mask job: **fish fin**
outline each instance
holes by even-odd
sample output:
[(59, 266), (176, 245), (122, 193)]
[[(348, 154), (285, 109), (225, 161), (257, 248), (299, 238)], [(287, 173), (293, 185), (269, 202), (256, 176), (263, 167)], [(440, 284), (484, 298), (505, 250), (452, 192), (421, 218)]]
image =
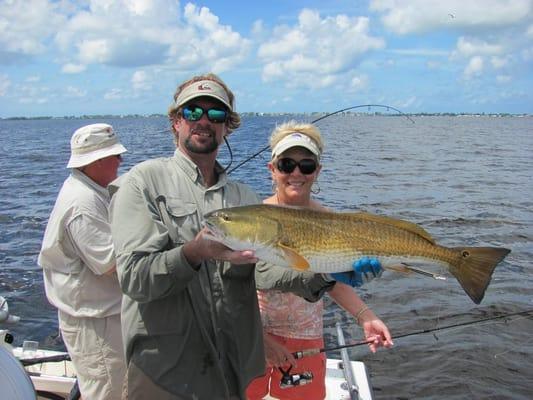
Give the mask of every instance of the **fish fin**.
[(307, 271), (310, 266), (307, 260), (292, 248), (280, 243), (277, 244), (283, 252), (288, 263), (295, 269), (299, 271)]
[(510, 253), (510, 249), (502, 248), (478, 247), (466, 247), (464, 248), (455, 248), (460, 254), (460, 258), (456, 264), (451, 264), (450, 271), (456, 278), (462, 287), (475, 304), (479, 304), (484, 297), (485, 291), (489, 284), (495, 267)]
[(436, 244), (434, 240), (428, 232), (418, 225), (414, 223), (407, 221), (399, 219), (392, 218), (384, 216), (372, 214), (364, 212), (359, 212), (357, 213), (350, 213), (353, 217), (379, 223), (384, 224), (390, 225), (400, 229), (408, 231), (418, 235), (432, 244)]
[(422, 275), (431, 277), (438, 280), (446, 280), (446, 277), (412, 266), (406, 263), (399, 263), (401, 264), (396, 264), (384, 267), (385, 269), (390, 270), (397, 272), (406, 274), (415, 273)]

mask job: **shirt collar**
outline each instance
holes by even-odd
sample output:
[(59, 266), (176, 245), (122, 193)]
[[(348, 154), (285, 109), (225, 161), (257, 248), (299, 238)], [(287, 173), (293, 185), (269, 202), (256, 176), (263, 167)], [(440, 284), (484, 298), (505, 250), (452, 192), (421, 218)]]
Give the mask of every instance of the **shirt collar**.
[(106, 198), (110, 197), (108, 190), (95, 182), (90, 178), (82, 172), (75, 168), (71, 169), (71, 176), (75, 179), (80, 181), (84, 184), (88, 186)]
[[(196, 164), (188, 157), (181, 151), (177, 148), (174, 154), (174, 159), (178, 165), (187, 175), (191, 180), (195, 182), (200, 183), (202, 179), (200, 171)], [(218, 182), (209, 189), (216, 189), (223, 186), (227, 183), (227, 173), (217, 160), (215, 164), (215, 169), (218, 175)]]

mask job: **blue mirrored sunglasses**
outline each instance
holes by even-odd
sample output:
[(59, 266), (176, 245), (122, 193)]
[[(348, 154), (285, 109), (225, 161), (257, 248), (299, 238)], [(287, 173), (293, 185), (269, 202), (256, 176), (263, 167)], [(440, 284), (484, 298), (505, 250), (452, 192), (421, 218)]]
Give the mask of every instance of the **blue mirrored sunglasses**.
[(195, 105), (188, 105), (183, 108), (182, 113), (183, 117), (188, 121), (199, 121), (205, 113), (207, 113), (207, 117), (210, 122), (217, 123), (223, 123), (227, 120), (228, 113), (226, 110), (218, 108), (210, 108), (206, 110), (199, 106)]

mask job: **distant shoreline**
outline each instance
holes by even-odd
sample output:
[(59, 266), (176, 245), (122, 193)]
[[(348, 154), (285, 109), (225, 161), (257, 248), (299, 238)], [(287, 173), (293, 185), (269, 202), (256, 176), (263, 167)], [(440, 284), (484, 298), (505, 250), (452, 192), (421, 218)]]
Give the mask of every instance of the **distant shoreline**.
[[(507, 113), (449, 113), (445, 112), (441, 113), (400, 113), (366, 112), (368, 113), (345, 111), (336, 115), (356, 116), (376, 116), (399, 117), (403, 116), (416, 117), (444, 116), (455, 117), (531, 117), (533, 114), (523, 113), (519, 114)], [(96, 115), (66, 116), (56, 117), (48, 116), (26, 117), (20, 116), (0, 118), (0, 121), (27, 120), (75, 120), (92, 119), (145, 118), (167, 118), (166, 114), (151, 114), (147, 115), (135, 114), (129, 114), (125, 115)], [(304, 116), (318, 116), (327, 115), (328, 112), (292, 113), (274, 113), (252, 112), (244, 112), (240, 113), (241, 117), (271, 117), (295, 115)]]

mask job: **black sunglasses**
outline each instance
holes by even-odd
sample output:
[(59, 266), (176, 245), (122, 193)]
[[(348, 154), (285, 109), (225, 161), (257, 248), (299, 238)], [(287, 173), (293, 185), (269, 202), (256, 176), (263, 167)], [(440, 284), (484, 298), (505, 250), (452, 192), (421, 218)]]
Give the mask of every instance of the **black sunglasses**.
[(182, 113), (183, 117), (188, 121), (199, 121), (205, 113), (207, 113), (207, 117), (210, 122), (217, 123), (225, 123), (228, 115), (228, 113), (226, 110), (218, 108), (210, 108), (206, 110), (199, 106), (195, 105), (188, 105), (183, 108)]
[(277, 161), (276, 166), (279, 171), (283, 173), (288, 174), (292, 173), (297, 166), (299, 168), (301, 173), (305, 175), (311, 174), (315, 172), (318, 166), (316, 161), (312, 159), (307, 158), (297, 161), (291, 158), (282, 158)]

